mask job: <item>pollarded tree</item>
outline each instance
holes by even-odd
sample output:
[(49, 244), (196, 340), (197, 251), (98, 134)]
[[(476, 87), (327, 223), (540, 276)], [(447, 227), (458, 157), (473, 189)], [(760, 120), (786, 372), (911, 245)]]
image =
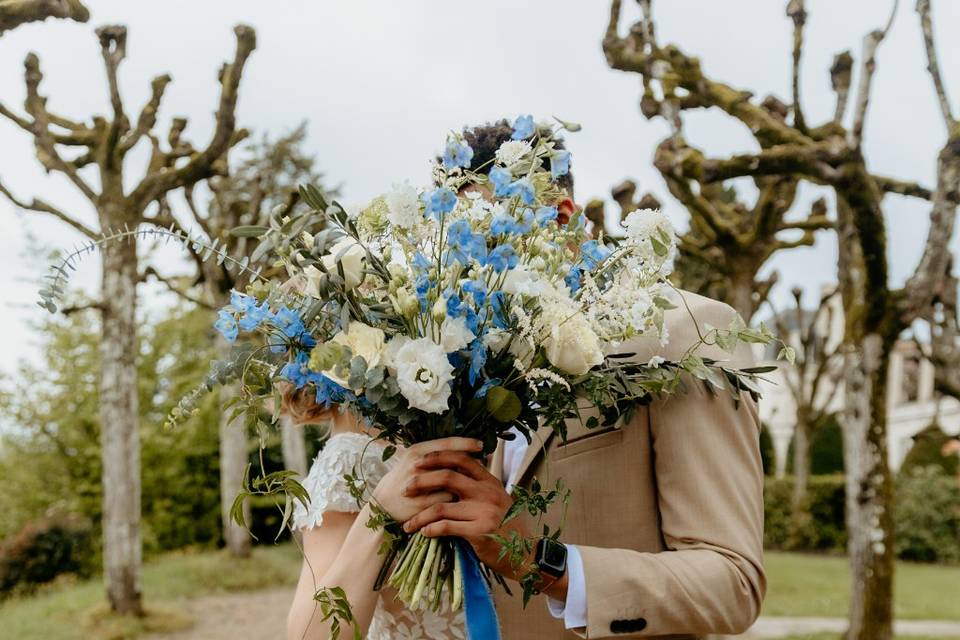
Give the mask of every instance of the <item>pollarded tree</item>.
[(89, 11), (80, 0), (0, 0), (0, 35), (23, 24), (45, 20), (49, 18), (61, 18), (84, 22), (89, 21)]
[[(248, 237), (231, 234), (231, 230), (239, 227), (268, 225), (271, 216), (282, 218), (295, 214), (302, 206), (298, 189), (299, 184), (320, 184), (323, 176), (314, 169), (315, 159), (303, 149), (307, 127), (303, 124), (291, 132), (274, 140), (266, 136), (249, 146), (223, 173), (208, 180), (209, 198), (199, 204), (192, 188), (185, 189), (186, 210), (176, 214), (165, 198), (161, 210), (162, 221), (168, 224), (182, 218), (210, 243), (216, 241), (219, 247), (235, 259), (247, 259), (251, 265), (259, 261), (254, 253), (256, 244)], [(220, 414), (220, 462), (221, 516), (226, 546), (233, 555), (242, 556), (250, 553), (250, 536), (231, 516), (231, 508), (242, 485), (249, 452), (248, 434), (240, 418), (231, 421), (229, 410)], [(248, 282), (249, 272), (227, 268), (227, 263), (202, 258), (205, 250), (188, 245), (195, 267), (188, 275), (165, 275), (151, 265), (146, 268), (145, 274), (155, 277), (180, 297), (211, 310), (218, 309), (228, 304), (231, 290), (242, 290)], [(302, 430), (283, 420), (281, 424), (284, 461), (287, 469), (306, 472), (306, 453)], [(219, 388), (222, 405), (240, 393), (235, 383)], [(223, 361), (230, 359), (231, 345), (218, 336), (217, 341), (218, 358)]]
[[(909, 182), (875, 176), (868, 168), (862, 145), (877, 51), (889, 28), (875, 29), (864, 38), (859, 82), (853, 102), (852, 124), (843, 123), (850, 96), (852, 57), (847, 53), (838, 55), (830, 72), (838, 102), (832, 119), (814, 127), (805, 120), (799, 94), (799, 73), (806, 13), (803, 0), (789, 0), (787, 12), (794, 22), (794, 78), (790, 119), (781, 119), (750, 99), (752, 95), (706, 76), (698, 61), (675, 45), (658, 43), (650, 0), (638, 0), (643, 16), (624, 37), (618, 31), (621, 0), (613, 0), (604, 49), (611, 68), (641, 74), (645, 94), (656, 97), (657, 114), (675, 124), (686, 110), (712, 108), (744, 124), (758, 141), (761, 151), (713, 159), (694, 152), (684, 155), (684, 173), (704, 185), (719, 185), (738, 178), (799, 179), (831, 188), (837, 196), (838, 269), (845, 321), (843, 385), (846, 393), (840, 419), (843, 425), (851, 585), (848, 639), (890, 640), (892, 634), (893, 520), (892, 515), (893, 483), (887, 459), (886, 397), (888, 364), (892, 346), (902, 331), (915, 321), (928, 317), (947, 274), (960, 182), (960, 126), (951, 111), (936, 56), (928, 0), (918, 0), (917, 6), (930, 73), (947, 131), (947, 140), (937, 159), (937, 186), (932, 192)], [(892, 192), (931, 200), (930, 228), (920, 261), (902, 290), (889, 284), (882, 197)]]
[[(0, 113), (34, 138), (37, 159), (47, 171), (65, 175), (96, 211), (99, 230), (37, 197), (30, 202), (18, 199), (2, 184), (0, 191), (22, 209), (56, 217), (93, 242), (101, 251), (102, 282), (99, 300), (93, 306), (101, 312), (101, 353), (100, 406), (104, 496), (104, 570), (108, 599), (113, 610), (123, 613), (142, 614), (140, 579), (142, 548), (140, 528), (140, 468), (137, 399), (136, 350), (136, 286), (140, 279), (136, 235), (127, 234), (124, 243), (101, 240), (114, 230), (135, 229), (144, 224), (179, 227), (157, 204), (170, 192), (191, 186), (218, 173), (229, 149), (244, 137), (245, 132), (236, 129), (234, 116), (242, 70), (256, 43), (254, 30), (246, 26), (236, 26), (237, 48), (233, 61), (223, 65), (219, 73), (221, 91), (213, 137), (206, 147), (198, 150), (182, 138), (187, 119), (175, 119), (168, 133), (166, 149), (155, 129), (158, 109), (171, 76), (161, 75), (152, 80), (152, 94), (134, 122), (126, 113), (116, 74), (126, 52), (126, 29), (121, 26), (107, 26), (97, 29), (108, 85), (111, 114), (94, 116), (86, 124), (50, 111), (40, 88), (42, 77), (39, 60), (33, 52), (25, 58), (26, 115), (20, 115), (0, 103)], [(149, 143), (153, 149), (146, 170), (135, 186), (126, 171), (125, 158), (139, 143)], [(56, 297), (62, 294), (63, 280), (56, 280), (47, 291), (45, 306), (54, 312)]]

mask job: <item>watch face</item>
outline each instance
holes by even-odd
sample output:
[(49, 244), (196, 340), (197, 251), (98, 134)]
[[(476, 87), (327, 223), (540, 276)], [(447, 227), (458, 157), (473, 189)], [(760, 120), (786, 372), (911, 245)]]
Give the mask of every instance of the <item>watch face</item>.
[(537, 563), (541, 571), (558, 576), (563, 574), (566, 570), (567, 550), (563, 544), (551, 539), (543, 538), (540, 542), (537, 557)]

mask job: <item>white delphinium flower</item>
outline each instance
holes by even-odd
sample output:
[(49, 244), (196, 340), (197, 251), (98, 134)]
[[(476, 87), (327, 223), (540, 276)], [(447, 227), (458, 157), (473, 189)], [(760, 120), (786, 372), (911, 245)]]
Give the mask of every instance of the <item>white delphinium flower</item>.
[(642, 269), (661, 276), (669, 274), (676, 254), (676, 232), (668, 218), (660, 210), (642, 209), (630, 213), (624, 221), (627, 238), (626, 243), (634, 255), (642, 260)]
[(443, 321), (440, 327), (440, 344), (446, 353), (451, 353), (464, 349), (473, 341), (476, 336), (467, 326), (465, 318), (461, 317), (454, 318), (446, 317)]
[(501, 145), (496, 152), (496, 159), (499, 163), (508, 168), (523, 159), (532, 149), (528, 141), (520, 140), (509, 140)]
[(662, 356), (655, 355), (650, 358), (646, 364), (647, 367), (654, 368), (660, 368), (658, 367), (666, 361)]
[(391, 224), (404, 229), (413, 229), (421, 219), (420, 203), (417, 190), (408, 183), (393, 186), (393, 190), (384, 195), (388, 210), (387, 219)]
[(449, 383), (453, 378), (454, 368), (450, 363), (442, 346), (428, 338), (408, 339), (391, 353), (391, 364), (394, 369), (400, 391), (411, 407), (430, 413), (442, 413), (447, 410), (451, 389)]

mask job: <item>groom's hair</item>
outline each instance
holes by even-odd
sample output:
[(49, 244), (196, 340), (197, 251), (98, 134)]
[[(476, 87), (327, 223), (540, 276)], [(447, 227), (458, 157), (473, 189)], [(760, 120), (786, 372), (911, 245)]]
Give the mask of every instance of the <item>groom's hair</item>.
[[(513, 129), (508, 120), (502, 119), (494, 122), (465, 128), (463, 132), (464, 139), (474, 152), (471, 164), (469, 169), (480, 172), (486, 174), (494, 164), (495, 155), (500, 146), (511, 139)], [(571, 197), (573, 196), (573, 177), (571, 171), (557, 179), (557, 184), (566, 190)], [(559, 137), (554, 137), (554, 149), (565, 149), (564, 140)], [(547, 170), (551, 169), (549, 156), (543, 159)]]

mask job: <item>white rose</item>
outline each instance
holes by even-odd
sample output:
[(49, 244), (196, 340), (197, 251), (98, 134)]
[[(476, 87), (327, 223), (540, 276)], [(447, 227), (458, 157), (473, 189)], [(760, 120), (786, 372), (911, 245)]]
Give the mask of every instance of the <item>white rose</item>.
[(585, 316), (578, 311), (576, 314), (559, 323), (552, 326), (543, 344), (546, 356), (551, 363), (567, 373), (574, 375), (580, 375), (585, 373), (591, 368), (602, 363), (604, 359), (599, 339)]
[(385, 200), (388, 208), (387, 219), (393, 225), (407, 229), (414, 227), (422, 217), (420, 213), (420, 204), (417, 191), (414, 187), (408, 184), (394, 185), (393, 190), (385, 195)]
[(346, 237), (333, 245), (330, 252), (322, 257), (321, 261), (326, 270), (333, 274), (339, 274), (337, 262), (342, 266), (346, 289), (352, 289), (358, 286), (363, 280), (363, 271), (366, 254), (366, 250), (352, 238)]
[[(334, 336), (330, 341), (350, 349), (352, 356), (360, 356), (364, 358), (369, 369), (382, 364), (385, 347), (385, 334), (381, 330), (357, 321), (351, 321), (346, 332), (342, 331)], [(322, 373), (342, 386), (347, 387), (347, 381), (337, 375), (330, 369)]]
[(396, 376), (401, 393), (407, 400), (410, 406), (430, 413), (442, 413), (449, 408), (448, 401), (451, 394), (450, 382), (453, 378), (454, 367), (449, 363), (446, 353), (442, 347), (428, 338), (421, 338), (414, 340), (408, 340), (399, 347), (394, 355), (392, 364), (396, 369)]
[(452, 318), (448, 317), (443, 320), (440, 329), (440, 344), (446, 353), (450, 353), (464, 349), (473, 341), (475, 335), (466, 325), (466, 320), (462, 317)]

